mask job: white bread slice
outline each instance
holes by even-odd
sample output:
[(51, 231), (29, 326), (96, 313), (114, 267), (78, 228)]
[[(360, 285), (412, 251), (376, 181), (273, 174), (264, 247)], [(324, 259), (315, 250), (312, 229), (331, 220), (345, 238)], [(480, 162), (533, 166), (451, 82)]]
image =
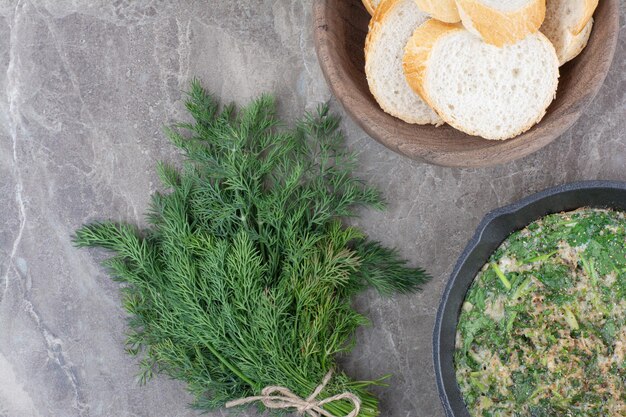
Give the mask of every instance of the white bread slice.
[[(569, 30), (573, 35), (577, 35), (584, 31), (595, 10), (598, 5), (598, 0), (547, 0), (546, 23), (560, 28)], [(545, 23), (541, 30), (545, 33)]]
[(589, 21), (591, 20), (594, 13), (599, 3), (599, 0), (583, 0), (584, 13), (582, 14), (581, 18), (578, 23), (578, 24), (573, 30), (574, 34), (579, 34), (584, 31), (585, 31)]
[(574, 36), (568, 47), (563, 50), (563, 54), (559, 57), (561, 65), (562, 65), (572, 60), (578, 56), (584, 49), (586, 47), (592, 32), (594, 21), (592, 17), (583, 30), (579, 34)]
[(501, 47), (506, 44), (511, 44), (523, 39), (530, 34), (536, 33), (539, 29), (544, 20), (546, 11), (546, 0), (455, 0), (464, 26), (471, 32), (483, 38), (485, 42)]
[(461, 20), (455, 0), (416, 0), (419, 7), (431, 17), (444, 22), (451, 23), (455, 23)]
[(378, 5), (380, 4), (381, 0), (362, 0), (364, 5), (370, 14), (371, 15), (373, 16)]
[(370, 28), (365, 45), (365, 69), (370, 90), (382, 109), (386, 112), (408, 123), (419, 124), (442, 124), (441, 120), (437, 115), (410, 87), (404, 75), (402, 64), (405, 46), (415, 29), (428, 18), (423, 12), (419, 10), (414, 0), (383, 0), (377, 9), (370, 23)]
[(466, 30), (460, 24), (450, 25), (430, 19), (415, 31), (407, 45), (403, 64), (408, 83), (435, 109), (445, 122), (466, 133), (494, 140), (501, 140), (514, 137), (528, 130), (542, 119), (557, 90), (559, 71), (558, 60), (554, 48), (548, 39), (541, 33), (530, 35), (518, 43), (499, 48), (486, 43)]
[[(585, 47), (590, 36), (593, 23), (591, 17), (598, 3), (598, 0), (548, 0), (547, 5), (546, 18), (540, 30), (551, 40), (555, 47), (561, 65), (576, 57)], [(578, 29), (583, 25), (582, 31)]]
[(559, 61), (561, 66), (575, 58), (583, 51), (587, 44), (591, 34), (594, 22), (592, 17), (583, 30), (583, 31), (576, 35), (564, 28), (559, 26), (554, 26), (546, 20), (541, 30), (553, 44), (556, 50)]

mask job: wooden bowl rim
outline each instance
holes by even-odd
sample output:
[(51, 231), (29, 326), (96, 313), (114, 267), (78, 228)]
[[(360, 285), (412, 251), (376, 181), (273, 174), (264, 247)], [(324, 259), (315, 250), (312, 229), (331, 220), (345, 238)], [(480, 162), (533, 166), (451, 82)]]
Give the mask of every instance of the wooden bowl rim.
[[(314, 38), (317, 55), (323, 73), (332, 92), (353, 120), (370, 136), (388, 148), (409, 158), (440, 166), (473, 168), (495, 166), (528, 156), (549, 144), (571, 128), (598, 93), (608, 74), (616, 49), (619, 36), (619, 0), (606, 0), (601, 2), (596, 13), (602, 8), (609, 8), (604, 13), (610, 17), (609, 21), (603, 23), (602, 31), (608, 39), (603, 39), (607, 53), (603, 58), (594, 63), (594, 73), (589, 76), (590, 80), (588, 88), (576, 101), (571, 103), (567, 114), (563, 114), (549, 123), (544, 123), (545, 119), (530, 130), (515, 138), (504, 141), (490, 141), (461, 133), (469, 141), (468, 146), (461, 146), (457, 149), (446, 149), (441, 145), (423, 146), (387, 123), (374, 123), (373, 120), (380, 119), (382, 114), (390, 118), (376, 105), (366, 102), (363, 95), (354, 97), (351, 92), (359, 89), (346, 68), (340, 61), (339, 53), (334, 47), (327, 17), (329, 5), (338, 0), (314, 0), (313, 5)], [(431, 126), (406, 125), (417, 131), (424, 129), (438, 129), (445, 134), (454, 128), (448, 126), (438, 128)], [(600, 30), (593, 30), (589, 44), (594, 44), (600, 40), (593, 38)], [(394, 118), (400, 125), (406, 124)], [(455, 130), (453, 134), (460, 133)]]

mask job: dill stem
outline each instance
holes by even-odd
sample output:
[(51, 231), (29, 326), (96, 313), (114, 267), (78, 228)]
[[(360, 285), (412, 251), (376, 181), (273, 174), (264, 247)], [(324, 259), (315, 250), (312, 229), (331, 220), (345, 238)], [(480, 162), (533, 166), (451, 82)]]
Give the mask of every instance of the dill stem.
[(204, 344), (215, 357), (225, 366), (245, 382), (252, 388), (256, 390), (257, 389), (257, 385), (235, 366), (232, 364), (225, 358), (208, 342), (204, 342)]

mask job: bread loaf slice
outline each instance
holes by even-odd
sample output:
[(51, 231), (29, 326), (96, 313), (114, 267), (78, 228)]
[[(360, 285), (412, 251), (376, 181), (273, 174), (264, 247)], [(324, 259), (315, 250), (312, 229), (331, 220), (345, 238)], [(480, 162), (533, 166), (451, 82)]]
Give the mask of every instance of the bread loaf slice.
[[(548, 0), (547, 5), (546, 18), (540, 30), (549, 38), (554, 45), (561, 65), (575, 58), (585, 47), (591, 34), (593, 23), (592, 15), (597, 5), (597, 1), (585, 0)], [(582, 31), (577, 30), (584, 24)]]
[(455, 0), (416, 0), (419, 7), (431, 17), (444, 22), (451, 23), (455, 23), (461, 20)]
[(590, 19), (583, 31), (576, 35), (560, 26), (554, 27), (550, 24), (547, 26), (545, 22), (541, 30), (553, 44), (556, 50), (559, 61), (561, 66), (575, 58), (583, 51), (587, 44), (591, 34), (593, 26), (593, 19)]
[(386, 112), (408, 123), (419, 124), (442, 124), (441, 120), (437, 115), (410, 87), (404, 75), (402, 64), (405, 46), (415, 29), (429, 18), (417, 7), (415, 0), (383, 0), (377, 9), (370, 23), (370, 28), (365, 45), (365, 70), (370, 90), (382, 109)]
[(466, 133), (493, 140), (500, 140), (514, 137), (526, 131), (541, 120), (555, 96), (558, 84), (559, 66), (555, 50), (549, 40), (541, 33), (530, 35), (520, 42), (499, 48), (482, 41), (458, 24), (453, 25), (430, 20), (415, 31), (407, 45), (403, 65), (408, 82), (421, 97), (435, 109), (445, 122)]
[(371, 15), (373, 16), (377, 7), (381, 1), (382, 0), (362, 0), (364, 5), (370, 14)]
[(546, 0), (455, 0), (464, 26), (471, 32), (482, 37), (485, 42), (499, 47), (507, 44), (511, 44), (523, 39), (530, 34), (536, 33), (539, 29), (544, 20), (546, 11)]
[[(547, 0), (546, 24), (557, 26), (570, 31), (573, 35), (577, 35), (584, 31), (589, 21), (592, 17), (598, 5), (598, 0)], [(541, 30), (544, 31), (544, 25)]]

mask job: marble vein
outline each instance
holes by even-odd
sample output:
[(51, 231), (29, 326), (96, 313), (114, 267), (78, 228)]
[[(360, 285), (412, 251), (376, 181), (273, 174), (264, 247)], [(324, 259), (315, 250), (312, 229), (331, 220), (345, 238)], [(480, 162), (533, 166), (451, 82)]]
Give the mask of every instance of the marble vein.
[(4, 277), (4, 292), (3, 299), (9, 288), (9, 277), (11, 269), (21, 241), (26, 223), (26, 212), (24, 200), (22, 193), (23, 187), (18, 157), (18, 126), (20, 125), (18, 76), (17, 49), (19, 42), (17, 35), (16, 27), (19, 21), (22, 2), (23, 1), (19, 0), (16, 5), (10, 30), (10, 38), (9, 61), (7, 72), (7, 89), (6, 93), (8, 101), (8, 108), (9, 132), (12, 141), (13, 161), (13, 168), (16, 180), (15, 193), (14, 197), (18, 206), (19, 218), (19, 227), (14, 241), (13, 242), (7, 263), (7, 270)]
[(83, 393), (75, 370), (73, 365), (63, 350), (63, 344), (62, 340), (55, 336), (42, 321), (40, 316), (31, 302), (25, 297), (23, 301), (23, 308), (29, 315), (36, 325), (43, 338), (49, 359), (53, 361), (55, 365), (59, 367), (70, 383), (73, 393), (73, 406), (77, 411), (79, 417), (85, 417), (89, 416), (89, 405), (85, 402)]

